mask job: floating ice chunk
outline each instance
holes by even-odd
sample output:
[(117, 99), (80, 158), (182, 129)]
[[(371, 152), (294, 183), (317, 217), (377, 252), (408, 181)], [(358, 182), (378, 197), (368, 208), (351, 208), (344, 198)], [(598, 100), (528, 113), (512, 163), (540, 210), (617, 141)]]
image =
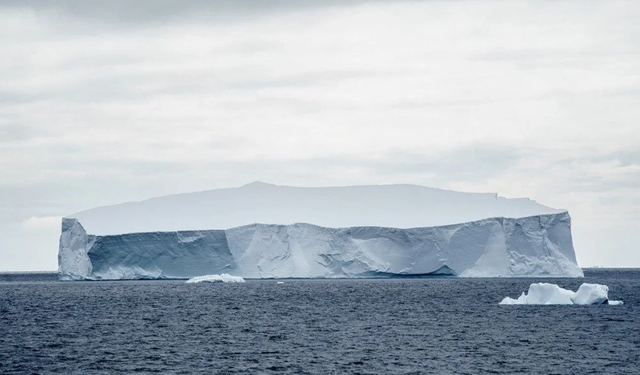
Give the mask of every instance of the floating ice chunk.
[(574, 304), (584, 305), (601, 304), (606, 304), (608, 301), (608, 286), (604, 285), (583, 283), (573, 297), (572, 300)]
[(233, 283), (243, 283), (246, 281), (242, 277), (229, 275), (230, 274), (222, 274), (218, 275), (207, 275), (194, 277), (186, 281), (186, 283), (214, 282)]
[(575, 293), (571, 291), (561, 288), (558, 285), (546, 283), (539, 283), (535, 284), (531, 284), (527, 294), (523, 293), (517, 300), (507, 297), (500, 304), (512, 305), (515, 304), (531, 304), (535, 305), (556, 304), (573, 304), (571, 299)]
[(584, 283), (580, 287), (577, 292), (564, 289), (555, 284), (543, 283), (530, 284), (528, 293), (524, 293), (517, 299), (506, 297), (499, 303), (502, 305), (594, 305), (602, 304), (617, 305), (622, 305), (623, 301), (609, 301), (608, 296), (608, 287), (605, 285)]

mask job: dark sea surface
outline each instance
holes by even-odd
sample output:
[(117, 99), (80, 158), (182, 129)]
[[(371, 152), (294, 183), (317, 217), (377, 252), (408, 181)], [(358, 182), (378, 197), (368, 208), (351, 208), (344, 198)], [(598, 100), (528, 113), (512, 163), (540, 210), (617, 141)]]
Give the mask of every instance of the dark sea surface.
[[(342, 280), (285, 280), (283, 285), (273, 280), (249, 281), (243, 284), (189, 284), (179, 281), (62, 282), (40, 274), (23, 277), (0, 275), (0, 374), (7, 374), (311, 374), (640, 374), (640, 270), (594, 270), (586, 270), (586, 279), (462, 279), (450, 278)], [(518, 297), (531, 283), (542, 281), (552, 282), (575, 291), (583, 281), (609, 285), (611, 299), (624, 301), (625, 306), (498, 306), (504, 296)]]

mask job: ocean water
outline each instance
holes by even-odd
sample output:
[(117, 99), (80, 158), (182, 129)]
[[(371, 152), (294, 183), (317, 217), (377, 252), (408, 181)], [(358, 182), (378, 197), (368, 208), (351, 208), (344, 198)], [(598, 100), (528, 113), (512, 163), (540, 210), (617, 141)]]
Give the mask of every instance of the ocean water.
[[(458, 279), (452, 278), (345, 280), (285, 280), (284, 285), (272, 280), (250, 281), (243, 284), (189, 284), (179, 281), (60, 282), (43, 275), (0, 277), (0, 374), (380, 374), (640, 374), (640, 270), (587, 270), (585, 279)], [(531, 282), (549, 281), (574, 291), (583, 282), (601, 283), (610, 286), (610, 299), (624, 300), (625, 306), (498, 306), (504, 296), (518, 297)]]

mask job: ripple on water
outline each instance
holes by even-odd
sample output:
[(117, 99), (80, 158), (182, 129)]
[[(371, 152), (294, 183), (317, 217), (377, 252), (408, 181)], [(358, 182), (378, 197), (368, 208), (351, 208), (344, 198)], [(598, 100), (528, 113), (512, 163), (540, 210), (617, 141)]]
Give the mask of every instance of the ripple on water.
[(573, 290), (584, 281), (609, 285), (611, 298), (625, 300), (622, 307), (594, 306), (498, 306), (503, 296), (516, 294), (542, 279), (477, 279), (288, 280), (285, 286), (269, 281), (249, 281), (244, 284), (189, 284), (167, 281), (95, 282), (13, 281), (0, 284), (0, 373), (105, 374), (121, 373), (226, 374), (257, 373), (308, 374), (347, 373), (377, 374), (381, 373), (424, 374), (464, 373), (468, 374), (559, 373), (637, 373), (640, 360), (640, 314), (634, 309), (640, 302), (640, 271), (592, 271), (583, 279), (555, 279), (550, 281)]

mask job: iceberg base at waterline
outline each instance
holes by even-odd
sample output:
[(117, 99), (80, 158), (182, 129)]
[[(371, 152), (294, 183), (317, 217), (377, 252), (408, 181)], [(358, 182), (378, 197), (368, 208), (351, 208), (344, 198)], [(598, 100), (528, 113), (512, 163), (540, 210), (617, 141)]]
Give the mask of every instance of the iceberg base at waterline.
[(535, 283), (530, 285), (528, 293), (524, 293), (517, 299), (506, 297), (499, 303), (502, 305), (622, 305), (623, 301), (615, 301), (609, 300), (608, 295), (609, 289), (607, 285), (583, 283), (576, 292), (562, 288), (555, 284), (545, 283)]
[(199, 283), (203, 282), (216, 283), (243, 283), (245, 282), (244, 278), (238, 276), (234, 276), (227, 274), (221, 274), (217, 275), (206, 275), (194, 277), (186, 281), (186, 283)]

